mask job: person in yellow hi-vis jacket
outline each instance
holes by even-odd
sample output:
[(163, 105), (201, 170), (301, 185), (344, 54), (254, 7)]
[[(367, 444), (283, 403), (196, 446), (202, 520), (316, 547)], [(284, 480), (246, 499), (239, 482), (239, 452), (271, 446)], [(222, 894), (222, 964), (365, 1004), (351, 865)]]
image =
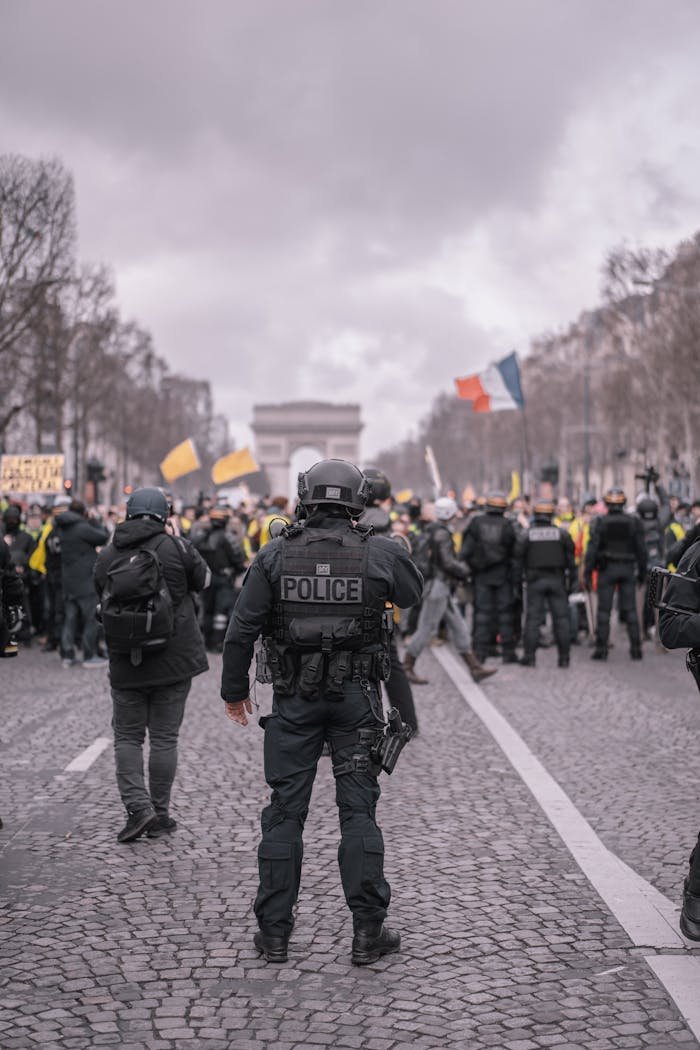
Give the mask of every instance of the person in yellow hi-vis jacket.
[(53, 652), (59, 650), (63, 624), (64, 612), (62, 577), (61, 542), (55, 526), (55, 517), (69, 507), (70, 499), (65, 496), (58, 496), (55, 500), (50, 518), (45, 522), (35, 549), (30, 559), (29, 568), (41, 574), (45, 580), (47, 601), (46, 638), (42, 652)]

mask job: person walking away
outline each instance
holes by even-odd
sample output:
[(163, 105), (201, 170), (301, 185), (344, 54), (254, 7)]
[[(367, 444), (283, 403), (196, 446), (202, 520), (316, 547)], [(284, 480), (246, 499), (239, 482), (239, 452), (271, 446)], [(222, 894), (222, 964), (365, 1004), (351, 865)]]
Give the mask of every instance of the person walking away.
[(406, 648), (404, 663), (407, 678), (412, 684), (421, 685), (427, 684), (427, 680), (420, 677), (415, 670), (415, 664), (423, 649), (437, 633), (440, 623), (444, 619), (450, 639), (455, 648), (466, 664), (474, 681), (479, 682), (495, 673), (495, 669), (485, 669), (472, 650), (465, 621), (458, 609), (452, 593), (453, 586), (459, 582), (466, 582), (471, 576), (466, 564), (456, 557), (449, 525), (457, 513), (457, 504), (451, 497), (442, 497), (435, 501), (435, 521), (425, 528), (421, 542), (424, 552), (419, 567), (424, 566), (427, 579), (416, 630)]
[[(170, 505), (159, 488), (141, 488), (128, 497), (126, 520), (117, 526), (111, 543), (100, 552), (95, 566), (94, 585), (101, 602), (101, 612), (109, 658), (109, 671), (112, 699), (116, 776), (119, 793), (127, 814), (126, 824), (116, 835), (120, 843), (132, 842), (146, 832), (153, 838), (173, 832), (177, 824), (170, 814), (170, 796), (176, 772), (178, 738), (193, 677), (209, 669), (192, 595), (207, 587), (210, 572), (198, 553), (186, 539), (169, 534), (166, 529)], [(151, 638), (144, 634), (141, 646), (130, 650), (119, 627), (119, 610), (129, 617), (132, 637), (151, 613), (152, 620), (167, 621), (169, 629)], [(147, 729), (150, 744), (148, 788), (144, 777), (143, 748)], [(148, 613), (141, 612), (144, 599), (137, 596), (145, 594)], [(150, 574), (155, 574), (155, 583), (146, 585)], [(128, 597), (136, 575), (136, 586)]]
[(365, 507), (369, 485), (359, 469), (345, 460), (323, 460), (299, 475), (298, 496), (307, 518), (288, 527), (261, 549), (248, 571), (225, 639), (221, 693), (228, 719), (246, 727), (251, 709), (248, 674), (256, 639), (263, 633), (263, 653), (271, 671), (273, 690), (272, 714), (263, 718), (265, 777), (272, 791), (269, 805), (261, 812), (262, 836), (258, 851), (260, 881), (254, 907), (259, 928), (253, 944), (268, 962), (285, 963), (300, 883), (303, 848), (302, 836), (319, 759), (327, 741), (331, 752), (341, 833), (338, 860), (345, 899), (353, 918), (352, 963), (364, 966), (400, 948), (400, 935), (384, 926), (391, 893), (383, 872), (384, 843), (375, 815), (379, 795), (377, 750), (385, 739), (379, 684), (388, 675), (388, 635), (392, 622), (389, 602), (405, 608), (418, 600), (423, 582), (403, 545), (354, 524)]
[(64, 666), (70, 667), (81, 662), (76, 659), (75, 644), (79, 622), (82, 623), (82, 667), (89, 668), (106, 666), (107, 661), (97, 654), (98, 625), (96, 618), (96, 598), (94, 592), (92, 576), (97, 556), (97, 549), (107, 543), (109, 536), (108, 530), (96, 521), (88, 521), (85, 506), (80, 500), (72, 500), (67, 509), (62, 506), (58, 508), (55, 518), (55, 526), (60, 544), (64, 617), (61, 642), (61, 653)]

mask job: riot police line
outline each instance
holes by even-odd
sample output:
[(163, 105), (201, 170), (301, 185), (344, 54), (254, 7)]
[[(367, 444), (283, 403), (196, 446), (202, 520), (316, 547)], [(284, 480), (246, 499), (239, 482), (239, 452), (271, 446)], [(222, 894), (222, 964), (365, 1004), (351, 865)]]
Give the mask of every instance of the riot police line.
[[(604, 513), (590, 500), (577, 516), (564, 501), (511, 504), (497, 491), (463, 511), (450, 496), (396, 505), (387, 476), (375, 468), (363, 472), (345, 461), (329, 460), (300, 475), (295, 520), (270, 507), (255, 552), (228, 529), (232, 511), (212, 504), (183, 528), (161, 489), (136, 490), (110, 539), (72, 503), (55, 507), (53, 523), (43, 536), (45, 547), (52, 530), (69, 533), (70, 567), (92, 565), (109, 662), (113, 704), (117, 782), (127, 815), (119, 842), (171, 834), (178, 827), (169, 810), (178, 734), (192, 677), (208, 668), (197, 612), (199, 595), (210, 597), (204, 624), (210, 647), (223, 651), (222, 694), (228, 718), (245, 727), (250, 714), (249, 669), (259, 638), (257, 677), (273, 685), (273, 712), (260, 720), (265, 732), (265, 766), (272, 797), (262, 816), (255, 946), (270, 963), (286, 961), (301, 873), (302, 835), (318, 759), (327, 747), (336, 781), (341, 829), (340, 876), (353, 922), (352, 961), (361, 966), (399, 949), (400, 936), (385, 926), (391, 892), (383, 873), (383, 841), (375, 816), (380, 771), (391, 773), (403, 748), (419, 729), (410, 684), (426, 684), (415, 669), (421, 651), (444, 627), (476, 682), (494, 675), (489, 659), (534, 666), (548, 612), (551, 617), (560, 668), (568, 668), (571, 644), (582, 627), (592, 636), (594, 660), (607, 659), (611, 608), (615, 597), (629, 636), (631, 659), (640, 659), (643, 627), (637, 616), (637, 587), (644, 582), (656, 533), (648, 527), (650, 494), (639, 501), (639, 513), (627, 513), (625, 493), (613, 488), (604, 496)], [(664, 645), (690, 647), (700, 667), (700, 640), (686, 602), (678, 601), (678, 588), (696, 577), (698, 528), (682, 536), (676, 518), (663, 525), (669, 537), (660, 560), (678, 559), (680, 573), (670, 576), (671, 601), (659, 598), (658, 571), (652, 577)], [(16, 511), (6, 508), (2, 603), (5, 655), (17, 650), (10, 635), (24, 619), (24, 582), (8, 561), (18, 532)], [(700, 861), (693, 852), (681, 923), (687, 935), (700, 940)], [(83, 621), (83, 651), (90, 607), (74, 587), (69, 597)], [(141, 754), (147, 732), (152, 746), (147, 784)], [(383, 686), (393, 705), (386, 718), (380, 694)], [(584, 593), (587, 615), (569, 598)], [(400, 660), (397, 634), (407, 640), (404, 660)], [(594, 617), (587, 602), (594, 592), (598, 599)], [(471, 638), (464, 617), (473, 605)], [(241, 588), (232, 586), (247, 565)]]

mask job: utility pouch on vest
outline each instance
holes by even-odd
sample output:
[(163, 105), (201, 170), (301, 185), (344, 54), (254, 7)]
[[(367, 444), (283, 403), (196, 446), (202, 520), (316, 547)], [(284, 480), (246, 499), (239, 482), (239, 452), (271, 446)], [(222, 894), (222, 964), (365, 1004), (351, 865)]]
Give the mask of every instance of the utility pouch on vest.
[(289, 635), (291, 643), (300, 648), (311, 649), (318, 649), (325, 653), (342, 648), (349, 640), (358, 638), (362, 633), (360, 624), (353, 618), (347, 618), (331, 620), (323, 617), (310, 617), (305, 619), (297, 618), (292, 619), (289, 625)]
[(295, 691), (296, 671), (296, 663), (292, 653), (285, 647), (276, 645), (271, 639), (265, 639), (265, 644), (271, 680), (275, 690), (281, 694), (289, 695)]
[(256, 653), (256, 665), (255, 680), (262, 684), (273, 684), (274, 678), (269, 656), (267, 640), (263, 640), (259, 648)]
[(324, 677), (324, 669), (325, 657), (322, 652), (303, 654), (300, 660), (300, 669), (297, 681), (297, 690), (302, 697), (309, 700), (315, 700), (319, 698)]

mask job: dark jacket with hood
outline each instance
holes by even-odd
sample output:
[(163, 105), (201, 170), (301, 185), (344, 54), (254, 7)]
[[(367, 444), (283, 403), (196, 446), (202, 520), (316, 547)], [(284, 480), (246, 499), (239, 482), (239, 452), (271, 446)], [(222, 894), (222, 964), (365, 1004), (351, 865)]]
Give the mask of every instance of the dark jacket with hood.
[[(174, 632), (166, 648), (144, 655), (142, 664), (133, 667), (129, 654), (109, 653), (111, 686), (118, 689), (139, 689), (170, 684), (189, 679), (208, 670), (208, 662), (192, 596), (206, 587), (209, 581), (209, 572), (201, 557), (188, 541), (181, 537), (168, 536), (157, 544), (156, 552), (175, 608), (175, 621)], [(110, 565), (125, 550), (137, 550), (145, 546), (153, 549), (155, 539), (165, 534), (164, 524), (149, 518), (136, 518), (117, 525), (111, 543), (100, 552), (95, 567), (94, 582), (98, 595), (102, 595)]]
[(55, 516), (55, 527), (60, 539), (63, 594), (66, 598), (88, 598), (93, 592), (92, 576), (97, 556), (96, 548), (107, 543), (109, 538), (108, 530), (104, 527), (91, 522), (81, 514), (70, 510), (66, 510)]

